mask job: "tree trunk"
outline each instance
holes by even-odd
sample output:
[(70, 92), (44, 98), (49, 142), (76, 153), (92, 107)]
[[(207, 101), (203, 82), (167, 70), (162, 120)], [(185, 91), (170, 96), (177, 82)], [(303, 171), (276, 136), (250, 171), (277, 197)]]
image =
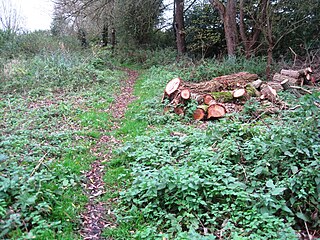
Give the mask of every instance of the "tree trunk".
[(250, 56), (250, 44), (247, 37), (246, 32), (244, 21), (244, 1), (246, 0), (240, 0), (239, 12), (240, 10), (239, 28), (241, 39), (243, 43), (245, 54), (246, 58), (248, 59)]
[(107, 46), (108, 42), (108, 25), (106, 24), (104, 24), (102, 32), (102, 46), (105, 47)]
[(115, 28), (112, 28), (111, 35), (111, 40), (112, 50), (116, 49), (115, 48), (116, 42), (116, 32)]
[(224, 25), (224, 29), (227, 47), (228, 56), (230, 57), (235, 56), (238, 37), (237, 33), (236, 12), (236, 5), (237, 1), (235, 0), (228, 0), (225, 6), (221, 1), (217, 0), (210, 0), (211, 5), (216, 9), (220, 12), (219, 13)]
[(174, 16), (175, 16), (174, 23), (175, 21), (174, 26), (176, 34), (176, 41), (178, 54), (179, 56), (185, 54), (186, 50), (185, 42), (185, 38), (184, 19), (184, 0), (175, 0), (174, 3), (175, 3), (174, 7), (175, 11)]

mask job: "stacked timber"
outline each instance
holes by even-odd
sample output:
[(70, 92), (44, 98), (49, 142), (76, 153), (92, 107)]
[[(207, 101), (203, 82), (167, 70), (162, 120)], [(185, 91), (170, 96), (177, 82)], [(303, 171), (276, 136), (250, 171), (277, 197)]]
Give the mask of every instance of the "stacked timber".
[(235, 102), (239, 103), (244, 102), (252, 96), (256, 96), (257, 92), (256, 88), (250, 84), (253, 83), (258, 79), (258, 75), (245, 72), (241, 72), (233, 74), (218, 77), (209, 81), (198, 83), (183, 82), (180, 78), (175, 78), (169, 81), (165, 88), (162, 100), (164, 102), (166, 99), (168, 103), (164, 111), (169, 111), (171, 107), (175, 113), (181, 115), (185, 114), (185, 107), (190, 99), (194, 99), (198, 104), (197, 108), (194, 112), (193, 116), (195, 120), (200, 120), (217, 119), (223, 117), (228, 111), (229, 107), (225, 103)]
[(280, 73), (278, 73), (274, 74), (273, 79), (273, 81), (277, 83), (281, 83), (282, 81), (287, 80), (290, 84), (291, 85), (301, 85), (313, 84), (315, 83), (315, 79), (311, 76), (313, 72), (311, 67), (306, 67), (308, 68), (298, 70), (284, 69), (281, 70)]
[(312, 75), (312, 70), (309, 66), (308, 68), (299, 70), (282, 69), (280, 73), (274, 74), (273, 81), (267, 82), (258, 79), (258, 75), (246, 72), (241, 72), (214, 78), (212, 80), (198, 83), (184, 82), (179, 78), (175, 78), (168, 82), (165, 88), (162, 101), (167, 103), (164, 112), (170, 111), (180, 115), (184, 115), (187, 104), (192, 99), (198, 103), (197, 108), (192, 115), (195, 120), (207, 120), (218, 119), (225, 116), (225, 114), (235, 111), (239, 111), (246, 101), (252, 97), (256, 97), (263, 101), (268, 101), (275, 104), (278, 100), (277, 95), (277, 91), (288, 90), (293, 92), (297, 97), (301, 96), (300, 92), (312, 93), (301, 86), (304, 84), (314, 84), (315, 81)]

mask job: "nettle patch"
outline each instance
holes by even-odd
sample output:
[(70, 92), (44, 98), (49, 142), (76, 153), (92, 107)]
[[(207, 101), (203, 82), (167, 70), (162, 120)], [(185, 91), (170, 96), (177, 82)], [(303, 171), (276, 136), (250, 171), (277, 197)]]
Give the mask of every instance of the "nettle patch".
[[(260, 121), (251, 121), (249, 115), (237, 115), (211, 123), (203, 130), (175, 122), (153, 131), (146, 136), (140, 136), (125, 145), (118, 154), (125, 155), (126, 161), (130, 161), (132, 182), (126, 190), (121, 192), (119, 215), (119, 220), (124, 223), (143, 218), (145, 227), (135, 233), (135, 237), (141, 239), (156, 239), (161, 236), (178, 239), (210, 239), (221, 238), (244, 239), (294, 239), (308, 230), (311, 235), (320, 227), (319, 211), (320, 203), (320, 140), (319, 136), (320, 122), (319, 108), (312, 103), (319, 100), (319, 93), (299, 99), (299, 108), (291, 111), (285, 111), (274, 117), (267, 117)], [(249, 107), (245, 114), (250, 114)]]

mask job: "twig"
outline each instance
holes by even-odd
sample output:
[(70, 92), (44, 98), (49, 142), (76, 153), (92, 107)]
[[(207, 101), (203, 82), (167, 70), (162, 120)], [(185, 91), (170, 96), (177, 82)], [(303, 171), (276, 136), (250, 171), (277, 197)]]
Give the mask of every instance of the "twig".
[(298, 86), (290, 86), (290, 88), (300, 90), (306, 93), (311, 94), (312, 94), (312, 92), (308, 90)]
[(304, 221), (305, 226), (308, 236), (309, 240), (312, 240), (312, 238), (313, 240), (312, 235), (310, 235), (308, 227), (306, 221)]
[(316, 107), (320, 108), (320, 104), (315, 101), (314, 102), (315, 106), (318, 106)]
[(44, 161), (46, 156), (48, 153), (45, 153), (44, 155), (39, 161), (37, 165), (33, 170), (30, 175), (31, 176), (35, 175), (34, 174), (40, 167)]
[(297, 60), (297, 55), (291, 47), (289, 47), (290, 51), (294, 54), (294, 59), (293, 66), (295, 66), (296, 58)]
[(294, 110), (301, 107), (301, 105), (299, 105), (289, 108), (289, 110)]

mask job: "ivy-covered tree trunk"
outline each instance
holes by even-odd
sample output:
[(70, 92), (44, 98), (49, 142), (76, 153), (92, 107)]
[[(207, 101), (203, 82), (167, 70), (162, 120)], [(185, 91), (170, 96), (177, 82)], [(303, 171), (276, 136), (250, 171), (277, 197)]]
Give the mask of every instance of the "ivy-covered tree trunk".
[(226, 5), (221, 2), (222, 1), (216, 0), (210, 0), (211, 5), (216, 9), (218, 10), (221, 18), (223, 20), (224, 28), (225, 35), (227, 47), (228, 56), (234, 56), (236, 52), (236, 48), (238, 40), (238, 34), (236, 18), (236, 5), (237, 1), (235, 0), (227, 0)]
[(176, 40), (178, 55), (183, 55), (186, 51), (185, 38), (184, 19), (184, 0), (175, 0), (174, 3), (175, 3), (174, 14), (174, 24), (176, 36)]

